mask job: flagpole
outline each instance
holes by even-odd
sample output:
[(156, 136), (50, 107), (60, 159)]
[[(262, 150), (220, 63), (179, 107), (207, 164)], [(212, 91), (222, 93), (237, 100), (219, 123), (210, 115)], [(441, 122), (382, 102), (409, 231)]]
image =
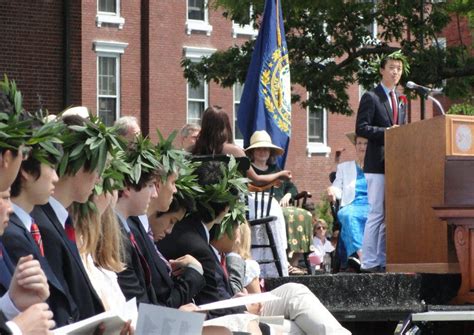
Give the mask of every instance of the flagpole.
[(281, 47), (281, 33), (280, 29), (279, 14), (279, 0), (275, 0), (276, 2), (276, 14), (277, 32), (277, 41), (278, 47)]

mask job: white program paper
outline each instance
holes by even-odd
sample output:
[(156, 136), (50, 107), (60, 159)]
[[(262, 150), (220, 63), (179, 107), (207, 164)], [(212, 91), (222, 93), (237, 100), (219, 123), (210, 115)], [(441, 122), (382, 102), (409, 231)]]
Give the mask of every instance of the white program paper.
[(220, 301), (202, 305), (198, 306), (202, 311), (234, 307), (238, 306), (242, 306), (255, 303), (259, 303), (276, 300), (280, 299), (280, 297), (274, 295), (270, 292), (261, 293), (251, 294), (244, 296)]
[(75, 323), (53, 330), (53, 335), (64, 335), (68, 334), (81, 335), (92, 334), (96, 328), (101, 323), (103, 323), (105, 327), (104, 335), (111, 335), (118, 334), (123, 327), (124, 323), (129, 320), (132, 320), (132, 325), (136, 324), (137, 314), (136, 299), (134, 298), (124, 304), (113, 309)]
[(180, 311), (176, 309), (141, 303), (139, 307), (139, 311), (137, 325), (135, 333), (142, 335), (154, 335), (158, 334), (171, 335), (192, 335), (201, 334), (205, 315), (201, 313), (187, 312)]

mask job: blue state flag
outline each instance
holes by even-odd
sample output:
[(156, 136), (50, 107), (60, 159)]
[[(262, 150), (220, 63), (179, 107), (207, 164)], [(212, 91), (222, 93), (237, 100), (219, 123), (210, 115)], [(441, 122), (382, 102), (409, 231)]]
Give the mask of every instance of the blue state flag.
[(250, 65), (248, 70), (237, 116), (238, 125), (244, 140), (244, 147), (249, 146), (250, 138), (254, 131), (261, 130), (266, 130), (271, 137), (274, 144), (285, 149), (285, 153), (277, 162), (280, 168), (284, 168), (288, 149), (291, 130), (291, 85), (288, 53), (285, 36), (280, 0), (266, 0), (263, 18), (255, 45)]

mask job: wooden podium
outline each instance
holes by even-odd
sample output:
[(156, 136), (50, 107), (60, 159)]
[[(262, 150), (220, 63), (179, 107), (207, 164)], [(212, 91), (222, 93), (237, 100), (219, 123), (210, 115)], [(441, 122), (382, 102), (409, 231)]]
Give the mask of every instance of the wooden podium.
[(433, 208), (440, 205), (469, 206), (474, 204), (474, 117), (450, 115), (441, 116), (392, 129), (385, 133), (386, 232), (387, 248), (387, 272), (416, 272), (447, 273), (460, 271), (453, 240), (454, 228), (438, 218)]

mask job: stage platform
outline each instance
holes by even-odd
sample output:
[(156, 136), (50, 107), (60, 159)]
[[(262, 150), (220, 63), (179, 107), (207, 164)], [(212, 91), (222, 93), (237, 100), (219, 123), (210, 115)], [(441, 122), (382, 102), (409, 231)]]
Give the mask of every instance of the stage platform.
[[(397, 273), (358, 274), (354, 273), (339, 273), (337, 274), (319, 274), (311, 276), (293, 276), (281, 278), (269, 278), (265, 280), (266, 289), (270, 290), (288, 282), (294, 282), (304, 284), (311, 290), (342, 324), (352, 331), (353, 335), (360, 334), (368, 335), (373, 334), (393, 334), (398, 323), (407, 319), (411, 314), (432, 311), (474, 311), (474, 305), (456, 306), (450, 304), (451, 300), (455, 297), (461, 282), (460, 274)], [(437, 330), (447, 325), (436, 324), (434, 332), (422, 332), (422, 334), (438, 334)], [(458, 331), (450, 334), (463, 334), (465, 331)]]

